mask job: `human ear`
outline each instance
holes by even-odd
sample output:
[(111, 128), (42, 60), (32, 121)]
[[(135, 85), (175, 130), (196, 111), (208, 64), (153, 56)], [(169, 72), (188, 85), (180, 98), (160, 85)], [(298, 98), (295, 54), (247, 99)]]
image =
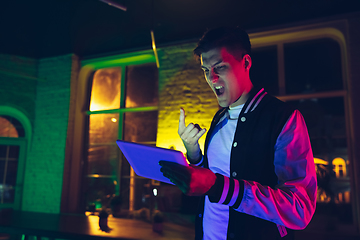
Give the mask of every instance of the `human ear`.
[(245, 54), (247, 55), (244, 55), (243, 60), (244, 58), (244, 66), (246, 70), (249, 70), (251, 68), (252, 62), (251, 58), (249, 54)]

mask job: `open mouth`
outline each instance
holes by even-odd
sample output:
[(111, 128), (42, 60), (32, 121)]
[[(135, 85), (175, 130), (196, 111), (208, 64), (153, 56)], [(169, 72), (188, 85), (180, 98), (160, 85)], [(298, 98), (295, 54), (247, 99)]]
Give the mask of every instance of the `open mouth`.
[(217, 86), (216, 85), (215, 90), (217, 96), (221, 96), (224, 92), (224, 90), (225, 90), (223, 86)]

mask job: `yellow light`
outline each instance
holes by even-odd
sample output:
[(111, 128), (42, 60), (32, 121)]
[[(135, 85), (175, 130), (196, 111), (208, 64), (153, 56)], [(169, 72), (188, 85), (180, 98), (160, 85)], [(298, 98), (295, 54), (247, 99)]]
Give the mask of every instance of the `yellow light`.
[(328, 162), (318, 158), (314, 158), (314, 163), (317, 164), (328, 165)]
[[(333, 159), (332, 164), (334, 168), (335, 169), (333, 169), (335, 173), (337, 178), (341, 177), (345, 177), (346, 175), (346, 163), (344, 159), (339, 157)], [(340, 170), (342, 170), (342, 173), (340, 173)]]
[(115, 123), (116, 121), (117, 123), (117, 119), (115, 118), (111, 118), (111, 121)]
[(120, 96), (121, 74), (121, 69), (118, 67), (114, 68), (109, 68), (97, 70), (94, 75), (93, 80), (91, 93), (90, 104), (90, 111), (103, 110), (119, 108), (120, 106)]
[(152, 48), (153, 48), (153, 49), (156, 61), (157, 68), (158, 68), (160, 67), (159, 62), (158, 54), (157, 53), (155, 41), (154, 33), (151, 29)]

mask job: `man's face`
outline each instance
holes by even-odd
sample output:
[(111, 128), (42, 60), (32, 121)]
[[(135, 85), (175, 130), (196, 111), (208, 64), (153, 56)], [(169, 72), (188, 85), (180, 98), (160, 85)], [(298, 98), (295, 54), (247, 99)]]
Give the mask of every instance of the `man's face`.
[(245, 92), (252, 86), (249, 76), (249, 71), (251, 64), (251, 58), (250, 61), (250, 66), (244, 62), (246, 62), (245, 58), (250, 58), (249, 55), (246, 55), (240, 60), (235, 59), (234, 56), (229, 53), (225, 47), (220, 48), (216, 48), (208, 51), (201, 54), (201, 65), (205, 75), (207, 82), (215, 94), (217, 98), (218, 102), (221, 107), (227, 107), (231, 105), (237, 101), (242, 95)]

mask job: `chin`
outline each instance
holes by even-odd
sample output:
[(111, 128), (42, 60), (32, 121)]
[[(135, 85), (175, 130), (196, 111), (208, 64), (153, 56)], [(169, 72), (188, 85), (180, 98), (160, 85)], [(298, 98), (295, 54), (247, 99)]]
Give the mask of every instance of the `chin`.
[(221, 107), (225, 108), (229, 106), (229, 104), (227, 103), (221, 102), (223, 103), (219, 102), (218, 103), (220, 106)]

